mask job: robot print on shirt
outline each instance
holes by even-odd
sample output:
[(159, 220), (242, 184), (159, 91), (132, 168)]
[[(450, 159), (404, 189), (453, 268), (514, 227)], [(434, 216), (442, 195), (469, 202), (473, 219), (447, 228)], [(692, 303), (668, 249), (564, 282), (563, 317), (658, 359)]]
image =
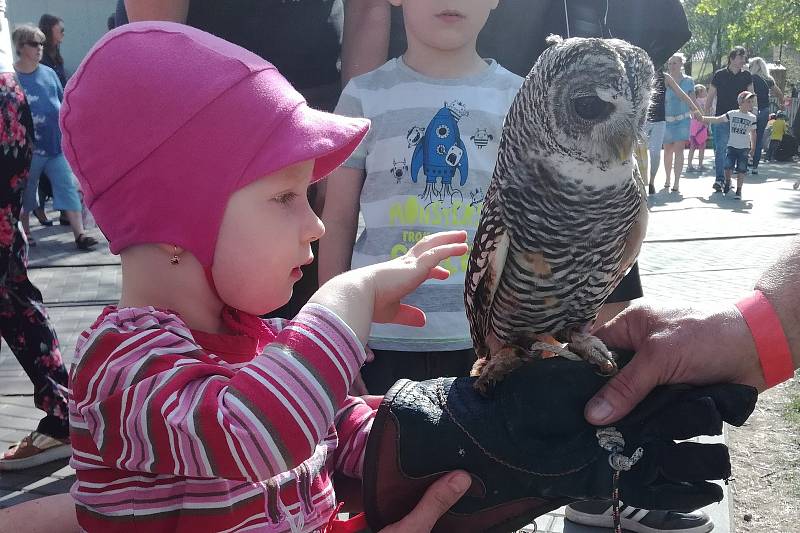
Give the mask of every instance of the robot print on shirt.
[(465, 105), (459, 101), (446, 103), (433, 117), (423, 132), (417, 127), (409, 131), (408, 140), (411, 145), (412, 139), (417, 141), (411, 160), (411, 179), (416, 184), (420, 170), (426, 177), (424, 191), (418, 196), (429, 203), (446, 200), (452, 203), (456, 196), (463, 200), (463, 196), (459, 189), (453, 189), (452, 181), (458, 171), (459, 177), (459, 185), (464, 186), (468, 177), (468, 155), (458, 127), (459, 120), (468, 115)]

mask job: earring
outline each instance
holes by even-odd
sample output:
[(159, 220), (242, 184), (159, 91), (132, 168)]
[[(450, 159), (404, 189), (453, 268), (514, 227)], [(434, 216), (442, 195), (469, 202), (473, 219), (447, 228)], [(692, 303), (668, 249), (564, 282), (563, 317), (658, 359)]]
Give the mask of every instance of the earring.
[(178, 265), (180, 262), (180, 258), (178, 254), (177, 247), (176, 245), (173, 245), (173, 255), (170, 259), (170, 264), (173, 265)]

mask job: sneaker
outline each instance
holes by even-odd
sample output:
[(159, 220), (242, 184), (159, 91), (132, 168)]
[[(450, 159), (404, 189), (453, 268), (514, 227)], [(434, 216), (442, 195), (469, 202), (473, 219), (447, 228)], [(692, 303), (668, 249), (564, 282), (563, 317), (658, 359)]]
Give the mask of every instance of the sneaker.
[(655, 194), (656, 192), (656, 190), (654, 184), (649, 184), (648, 189), (648, 194), (651, 195)]
[(0, 458), (0, 471), (19, 470), (30, 468), (54, 461), (70, 457), (73, 452), (68, 438), (62, 440), (34, 431), (16, 444), (11, 446)]
[(713, 187), (714, 191), (717, 192), (721, 192), (722, 190), (722, 185), (719, 181), (715, 181), (712, 187)]
[(688, 165), (686, 169), (687, 172), (696, 172), (700, 169), (697, 169), (691, 165)]
[(738, 200), (741, 200), (741, 190), (737, 188), (734, 198)]
[[(690, 513), (683, 513), (672, 511), (659, 511), (642, 509), (621, 504), (620, 509), (621, 528), (638, 533), (658, 533), (662, 532), (681, 533), (706, 533), (712, 530), (714, 526), (709, 516), (700, 510)], [(612, 504), (607, 500), (594, 500), (573, 503), (567, 506), (565, 514), (568, 520), (583, 525), (606, 528), (613, 528)]]
[(729, 193), (731, 188), (730, 184), (725, 184), (725, 185), (723, 188), (723, 193), (727, 194)]

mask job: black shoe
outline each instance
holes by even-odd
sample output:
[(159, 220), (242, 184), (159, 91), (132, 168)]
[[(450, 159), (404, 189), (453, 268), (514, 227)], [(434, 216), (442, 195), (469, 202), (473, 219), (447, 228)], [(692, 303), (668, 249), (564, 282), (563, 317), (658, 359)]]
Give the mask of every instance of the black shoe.
[(719, 181), (715, 181), (712, 187), (713, 187), (714, 191), (717, 192), (721, 192), (722, 190), (722, 186)]
[(649, 183), (648, 190), (649, 195), (652, 195), (656, 193), (656, 190), (654, 185)]
[(76, 247), (80, 250), (88, 251), (92, 249), (92, 247), (96, 245), (98, 241), (91, 237), (81, 234), (76, 240)]
[[(690, 513), (683, 513), (672, 511), (661, 511), (642, 509), (625, 505), (620, 502), (620, 513), (621, 525), (623, 529), (639, 533), (671, 532), (676, 533), (705, 533), (713, 529), (713, 523), (708, 515), (701, 511), (697, 511)], [(566, 507), (565, 515), (568, 520), (583, 525), (606, 528), (613, 528), (613, 522), (611, 502), (606, 500), (595, 500), (572, 503)]]
[(44, 209), (40, 207), (34, 209), (32, 213), (37, 219), (41, 225), (49, 227), (53, 225), (53, 221), (49, 220), (46, 215)]
[(71, 225), (69, 219), (68, 219), (65, 217), (61, 216), (60, 218), (59, 216), (59, 224), (63, 226), (69, 226)]

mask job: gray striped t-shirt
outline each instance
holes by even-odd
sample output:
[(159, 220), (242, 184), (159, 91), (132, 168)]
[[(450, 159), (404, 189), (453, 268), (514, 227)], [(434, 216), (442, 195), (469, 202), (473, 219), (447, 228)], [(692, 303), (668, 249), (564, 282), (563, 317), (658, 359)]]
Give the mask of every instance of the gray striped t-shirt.
[[(418, 74), (397, 57), (371, 72), (353, 79), (345, 88), (336, 109), (337, 114), (370, 118), (372, 122), (370, 133), (344, 166), (365, 170), (366, 176), (360, 199), (360, 209), (366, 226), (354, 245), (351, 267), (355, 268), (399, 257), (425, 235), (439, 231), (463, 229), (468, 231), (471, 244), (479, 220), (484, 197), (494, 168), (504, 118), (523, 80), (491, 60), (487, 60), (487, 68), (477, 74), (457, 79), (435, 79)], [(442, 263), (452, 274), (447, 280), (429, 280), (404, 301), (425, 310), (428, 322), (424, 328), (381, 324), (372, 324), (369, 345), (375, 349), (409, 351), (445, 351), (469, 348), (472, 344), (463, 304), (464, 275), (468, 258), (467, 254)]]

